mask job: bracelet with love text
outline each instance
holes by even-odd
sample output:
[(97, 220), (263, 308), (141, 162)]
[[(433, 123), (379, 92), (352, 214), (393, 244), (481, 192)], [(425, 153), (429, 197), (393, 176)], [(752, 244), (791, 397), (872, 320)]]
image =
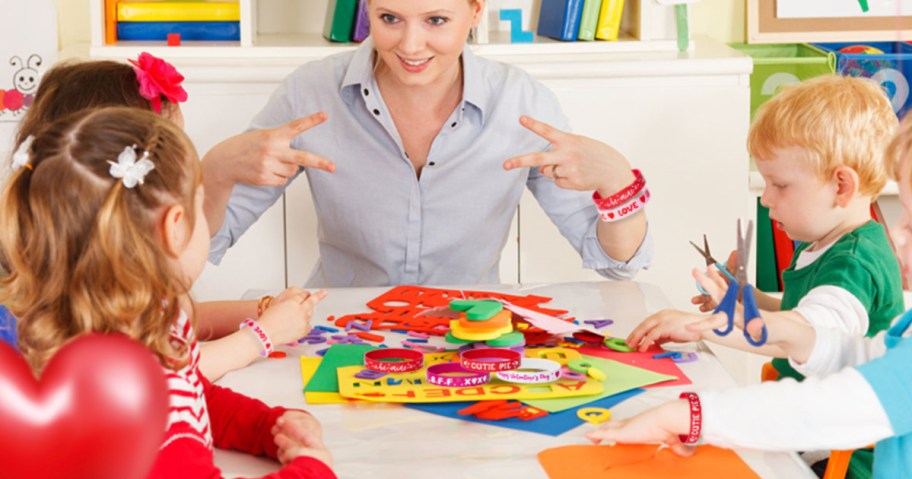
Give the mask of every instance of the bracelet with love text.
[(627, 203), (615, 209), (609, 209), (605, 210), (599, 209), (600, 219), (605, 222), (611, 222), (623, 219), (643, 209), (651, 197), (649, 190), (644, 188), (640, 195), (634, 198)]
[(268, 336), (259, 323), (249, 318), (245, 318), (240, 324), (240, 329), (246, 327), (253, 332), (255, 336), (260, 342), (263, 347), (263, 352), (260, 352), (261, 356), (266, 357), (273, 353), (273, 344)]

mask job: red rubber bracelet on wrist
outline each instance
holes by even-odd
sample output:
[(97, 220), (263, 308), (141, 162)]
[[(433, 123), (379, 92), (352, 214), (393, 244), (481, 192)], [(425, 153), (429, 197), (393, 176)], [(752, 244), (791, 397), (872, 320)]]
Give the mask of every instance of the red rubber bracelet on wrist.
[(592, 198), (596, 205), (601, 210), (608, 210), (621, 205), (628, 201), (639, 193), (645, 186), (645, 179), (639, 169), (633, 169), (632, 172), (636, 178), (630, 185), (606, 198), (601, 197), (597, 190), (593, 192)]
[(697, 444), (701, 436), (702, 422), (702, 411), (699, 396), (693, 392), (682, 392), (679, 397), (688, 401), (690, 413), (690, 426), (688, 434), (679, 435), (680, 443), (687, 445), (693, 445)]
[(473, 349), (462, 352), (460, 355), (461, 366), (465, 369), (472, 371), (489, 372), (494, 372), (511, 370), (519, 368), (521, 363), (521, 356), (519, 352), (512, 350), (500, 348), (486, 348), (482, 349)]
[(364, 356), (364, 364), (365, 368), (373, 371), (388, 373), (398, 373), (415, 371), (420, 369), (423, 365), (423, 354), (418, 351), (402, 348), (385, 348), (366, 352)]

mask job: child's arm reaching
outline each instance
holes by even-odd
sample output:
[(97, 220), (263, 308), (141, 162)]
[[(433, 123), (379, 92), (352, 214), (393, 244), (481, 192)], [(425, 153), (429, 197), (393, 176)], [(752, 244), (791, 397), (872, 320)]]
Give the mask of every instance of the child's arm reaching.
[(196, 316), (196, 326), (197, 338), (201, 341), (213, 340), (227, 336), (236, 332), (240, 323), (246, 318), (256, 318), (258, 300), (242, 300), (240, 301), (212, 301), (196, 303), (193, 309)]
[[(258, 322), (273, 344), (283, 344), (296, 341), (306, 335), (311, 330), (310, 321), (314, 306), (325, 297), (325, 292), (321, 290), (311, 295), (306, 291), (298, 288), (289, 288), (272, 300), (270, 308), (266, 310)], [(228, 372), (247, 366), (261, 356), (264, 347), (253, 333), (243, 330), (236, 330), (233, 334), (217, 340), (201, 343), (201, 356), (199, 366), (201, 373), (213, 382)]]
[[(872, 387), (857, 370), (848, 369), (826, 378), (809, 378), (800, 384), (791, 379), (699, 395), (702, 416), (700, 435), (705, 443), (731, 448), (744, 448), (774, 451), (821, 449), (849, 449), (863, 446), (893, 435), (894, 430)], [(586, 435), (592, 442), (651, 443), (667, 443), (681, 452), (679, 434), (689, 434), (691, 424), (690, 405), (683, 399), (661, 405), (626, 420), (611, 421)]]

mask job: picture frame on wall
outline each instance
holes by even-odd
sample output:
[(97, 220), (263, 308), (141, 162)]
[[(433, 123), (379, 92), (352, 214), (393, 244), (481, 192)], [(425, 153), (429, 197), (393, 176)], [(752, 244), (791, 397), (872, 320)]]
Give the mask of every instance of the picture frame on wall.
[[(747, 0), (748, 31), (747, 36), (748, 43), (840, 42), (855, 41), (912, 41), (912, 6), (908, 0), (883, 0), (871, 10), (872, 0)], [(898, 13), (892, 15), (884, 14), (889, 8)]]

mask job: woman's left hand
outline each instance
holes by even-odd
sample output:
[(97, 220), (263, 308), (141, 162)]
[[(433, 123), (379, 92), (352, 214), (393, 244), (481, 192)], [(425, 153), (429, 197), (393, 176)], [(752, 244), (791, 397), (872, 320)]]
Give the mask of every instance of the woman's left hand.
[(604, 196), (610, 195), (622, 189), (633, 182), (635, 178), (627, 160), (619, 151), (606, 144), (588, 137), (562, 131), (525, 115), (520, 118), (520, 124), (551, 143), (552, 147), (550, 151), (530, 153), (511, 158), (504, 162), (504, 169), (509, 170), (526, 167), (539, 167), (542, 174), (555, 180), (555, 184), (562, 188), (586, 191), (597, 190)]

